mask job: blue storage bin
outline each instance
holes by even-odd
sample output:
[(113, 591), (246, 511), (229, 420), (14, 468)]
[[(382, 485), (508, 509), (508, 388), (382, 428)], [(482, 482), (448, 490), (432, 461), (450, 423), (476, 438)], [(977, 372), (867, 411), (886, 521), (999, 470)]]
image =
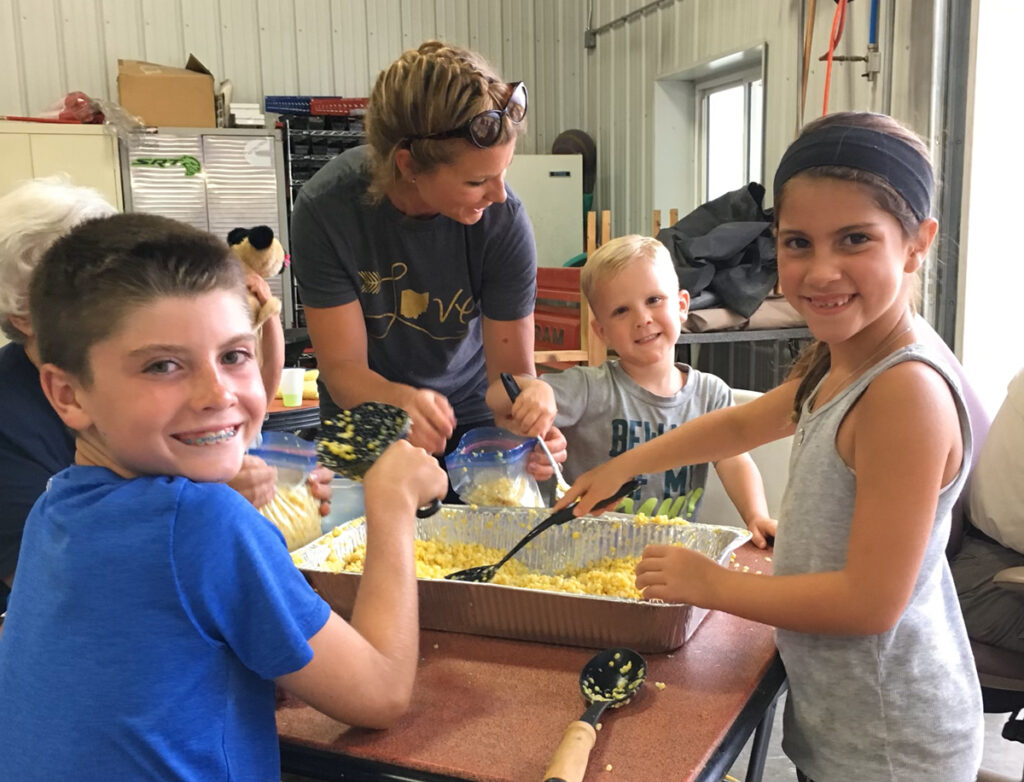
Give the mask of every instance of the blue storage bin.
[(282, 95), (267, 95), (264, 99), (264, 110), (271, 113), (286, 114), (309, 115), (310, 111), (310, 102), (314, 96)]

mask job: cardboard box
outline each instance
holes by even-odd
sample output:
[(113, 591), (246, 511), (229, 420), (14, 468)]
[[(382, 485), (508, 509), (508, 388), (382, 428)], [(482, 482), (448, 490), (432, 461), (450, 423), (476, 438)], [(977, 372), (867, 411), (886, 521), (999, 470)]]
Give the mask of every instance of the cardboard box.
[(191, 55), (185, 67), (180, 68), (133, 60), (118, 60), (118, 82), (119, 102), (126, 111), (139, 117), (146, 125), (182, 127), (216, 127), (214, 77), (197, 58)]

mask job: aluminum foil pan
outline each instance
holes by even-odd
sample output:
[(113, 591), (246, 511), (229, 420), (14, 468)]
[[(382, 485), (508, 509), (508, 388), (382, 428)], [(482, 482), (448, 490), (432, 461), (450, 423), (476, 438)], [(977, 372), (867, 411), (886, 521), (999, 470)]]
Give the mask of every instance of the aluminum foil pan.
[[(657, 603), (623, 598), (572, 594), (500, 585), (419, 578), (420, 622), (422, 628), (541, 642), (591, 647), (627, 646), (642, 652), (662, 652), (678, 648), (691, 636), (708, 611), (688, 605)], [(622, 557), (639, 556), (649, 543), (683, 544), (725, 564), (731, 552), (750, 538), (750, 532), (741, 528), (693, 523), (665, 524), (635, 524), (633, 515), (607, 513), (599, 517), (586, 516), (544, 532), (515, 556), (530, 569), (549, 575), (569, 566), (582, 566), (607, 556)], [(477, 543), (499, 550), (507, 550), (549, 513), (546, 509), (445, 506), (433, 517), (418, 520), (416, 538), (454, 543)], [(329, 533), (292, 554), (311, 584), (337, 612), (348, 619), (354, 604), (360, 573), (332, 573), (325, 561), (332, 550), (341, 558), (366, 540), (366, 526), (361, 520), (341, 526), (336, 536)]]

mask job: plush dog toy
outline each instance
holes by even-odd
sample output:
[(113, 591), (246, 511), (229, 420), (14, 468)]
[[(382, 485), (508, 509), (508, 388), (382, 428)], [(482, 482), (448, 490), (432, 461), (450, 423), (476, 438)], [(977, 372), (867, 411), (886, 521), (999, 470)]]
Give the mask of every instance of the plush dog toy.
[[(287, 256), (282, 245), (275, 237), (272, 229), (264, 224), (250, 229), (242, 228), (235, 228), (228, 234), (227, 242), (239, 260), (248, 271), (252, 271), (264, 278), (269, 278), (279, 273), (287, 261)], [(250, 293), (249, 302), (254, 327), (258, 329), (263, 323), (281, 312), (281, 300), (272, 295), (262, 306), (255, 296)]]

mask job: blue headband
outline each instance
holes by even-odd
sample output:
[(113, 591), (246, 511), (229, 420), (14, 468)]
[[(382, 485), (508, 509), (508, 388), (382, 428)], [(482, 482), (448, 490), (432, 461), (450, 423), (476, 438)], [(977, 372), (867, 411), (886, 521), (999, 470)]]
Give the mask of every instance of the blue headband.
[(919, 221), (929, 217), (933, 182), (933, 174), (930, 164), (919, 152), (906, 142), (890, 134), (868, 128), (836, 125), (814, 130), (801, 136), (789, 146), (778, 166), (774, 181), (774, 196), (777, 203), (782, 186), (795, 175), (807, 169), (822, 166), (848, 167), (873, 173), (887, 182), (906, 202)]

